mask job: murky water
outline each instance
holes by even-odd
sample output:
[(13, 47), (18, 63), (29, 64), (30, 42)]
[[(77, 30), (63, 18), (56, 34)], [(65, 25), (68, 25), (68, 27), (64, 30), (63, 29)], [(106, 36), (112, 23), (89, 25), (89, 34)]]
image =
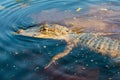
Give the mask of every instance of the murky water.
[[(58, 59), (58, 64), (54, 65), (51, 65), (48, 69), (44, 69), (44, 68), (49, 62), (52, 57), (65, 49), (66, 45), (66, 41), (61, 41), (49, 39), (37, 39), (28, 37), (20, 36), (15, 36), (13, 33), (19, 29), (25, 29), (36, 24), (42, 23), (43, 22), (52, 23), (56, 23), (67, 26), (70, 28), (83, 28), (85, 33), (86, 32), (94, 32), (117, 33), (114, 35), (107, 35), (107, 37), (115, 38), (116, 39), (120, 40), (120, 0), (66, 0), (0, 0), (0, 55), (0, 80), (120, 80), (120, 66), (114, 64), (109, 56), (98, 54), (86, 48), (81, 46), (77, 46), (72, 50), (70, 54), (59, 60)], [(58, 44), (57, 48), (56, 44)]]

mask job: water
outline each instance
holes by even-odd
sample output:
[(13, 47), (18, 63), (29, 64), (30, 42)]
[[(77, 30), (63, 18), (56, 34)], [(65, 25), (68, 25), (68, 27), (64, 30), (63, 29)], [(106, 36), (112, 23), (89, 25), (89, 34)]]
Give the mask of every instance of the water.
[[(73, 49), (70, 54), (59, 60), (58, 59), (58, 64), (54, 65), (52, 65), (47, 69), (45, 70), (44, 68), (48, 63), (52, 57), (65, 49), (66, 43), (65, 41), (52, 40), (40, 39), (36, 39), (28, 37), (20, 36), (16, 36), (15, 37), (14, 32), (20, 29), (25, 29), (33, 25), (38, 24), (42, 22), (53, 23), (57, 23), (63, 25), (67, 25), (68, 27), (72, 24), (75, 28), (78, 27), (82, 27), (84, 30), (84, 32), (109, 32), (116, 33), (116, 35), (109, 35), (108, 37), (114, 38), (119, 40), (120, 38), (119, 33), (120, 35), (120, 0), (66, 0), (0, 0), (0, 55), (0, 80), (119, 80), (120, 78), (120, 68), (119, 66), (114, 64), (111, 59), (107, 56), (103, 56), (81, 46), (73, 48)], [(75, 11), (79, 8), (83, 8), (79, 12)], [(57, 43), (59, 46), (55, 47)]]

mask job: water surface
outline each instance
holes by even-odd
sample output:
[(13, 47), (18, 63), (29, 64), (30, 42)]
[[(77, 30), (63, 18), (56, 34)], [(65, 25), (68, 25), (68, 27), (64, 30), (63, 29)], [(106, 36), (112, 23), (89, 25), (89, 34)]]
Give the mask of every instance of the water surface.
[[(49, 39), (37, 39), (28, 37), (20, 36), (15, 36), (14, 33), (15, 32), (20, 29), (26, 29), (33, 25), (38, 24), (43, 22), (52, 23), (56, 23), (58, 24), (67, 26), (69, 28), (83, 28), (85, 33), (86, 32), (91, 32), (98, 33), (96, 32), (102, 33), (100, 32), (109, 33), (117, 33), (114, 35), (108, 35), (107, 37), (120, 40), (120, 0), (65, 0), (1, 0), (0, 3), (0, 80), (120, 80), (120, 68), (119, 66), (114, 64), (109, 56), (104, 56), (100, 54), (98, 54), (84, 47), (80, 46), (74, 47), (70, 54), (59, 60), (58, 59), (58, 64), (54, 65), (52, 65), (47, 69), (45, 70), (44, 68), (49, 62), (52, 57), (65, 49), (67, 43), (63, 40), (61, 41)], [(79, 8), (81, 8), (81, 10), (79, 11), (75, 11)], [(57, 44), (58, 46), (55, 45)]]

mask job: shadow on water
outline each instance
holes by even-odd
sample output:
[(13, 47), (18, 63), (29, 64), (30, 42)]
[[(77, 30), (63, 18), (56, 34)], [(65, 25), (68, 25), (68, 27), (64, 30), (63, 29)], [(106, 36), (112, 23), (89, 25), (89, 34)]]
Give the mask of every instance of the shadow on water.
[[(17, 35), (14, 34), (17, 30), (22, 29), (26, 29), (35, 24), (38, 24), (42, 22), (55, 23), (59, 23), (59, 24), (68, 26), (70, 28), (69, 26), (72, 25), (76, 28), (81, 27), (86, 30), (84, 31), (87, 32), (103, 31), (110, 32), (115, 32), (119, 35), (112, 35), (112, 37), (119, 38), (120, 31), (119, 29), (120, 23), (119, 25), (120, 9), (119, 10), (120, 1), (118, 0), (103, 0), (105, 1), (99, 0), (87, 0), (83, 1), (75, 0), (76, 1), (70, 0), (71, 1), (63, 0), (52, 1), (46, 0), (1, 0), (0, 3), (0, 80), (119, 80), (120, 78), (120, 67), (114, 64), (112, 60), (109, 56), (103, 55), (90, 49), (80, 45), (78, 45), (72, 49), (72, 51), (66, 56), (62, 58), (57, 61), (58, 64), (52, 64), (48, 69), (44, 69), (44, 68), (49, 62), (53, 56), (65, 50), (67, 44), (64, 40), (42, 39), (33, 38), (25, 36)], [(82, 8), (80, 12), (76, 12), (77, 7), (78, 8)], [(101, 12), (100, 8), (101, 9), (102, 7), (103, 11)], [(108, 11), (105, 10), (107, 7)]]

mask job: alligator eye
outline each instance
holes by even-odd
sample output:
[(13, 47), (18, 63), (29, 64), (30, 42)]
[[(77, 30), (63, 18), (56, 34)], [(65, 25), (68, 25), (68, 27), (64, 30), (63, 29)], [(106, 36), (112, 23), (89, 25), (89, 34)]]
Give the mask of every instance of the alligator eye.
[(20, 29), (16, 32), (19, 34), (25, 31), (22, 29)]

